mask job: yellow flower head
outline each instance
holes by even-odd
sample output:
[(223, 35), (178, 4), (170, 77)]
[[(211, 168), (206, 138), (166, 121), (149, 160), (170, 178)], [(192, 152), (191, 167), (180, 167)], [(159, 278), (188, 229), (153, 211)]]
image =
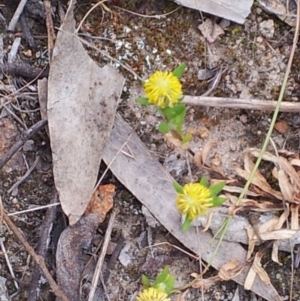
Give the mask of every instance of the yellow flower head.
[(136, 301), (171, 301), (167, 294), (166, 293), (155, 288), (151, 288), (145, 289), (141, 292), (138, 295)]
[(190, 183), (183, 186), (183, 193), (178, 193), (176, 201), (178, 209), (180, 210), (182, 214), (187, 216), (188, 219), (192, 220), (198, 216), (204, 215), (207, 209), (213, 206), (213, 197), (209, 189), (203, 185), (199, 183)]
[(151, 75), (148, 81), (144, 85), (145, 92), (146, 96), (151, 104), (155, 104), (157, 106), (161, 108), (170, 107), (177, 103), (182, 95), (182, 89), (181, 84), (178, 78), (174, 74), (170, 72), (157, 71), (152, 75)]

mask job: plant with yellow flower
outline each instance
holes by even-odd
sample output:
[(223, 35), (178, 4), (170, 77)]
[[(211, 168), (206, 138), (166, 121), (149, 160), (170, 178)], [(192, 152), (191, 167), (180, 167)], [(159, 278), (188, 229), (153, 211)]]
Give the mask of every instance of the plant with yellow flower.
[(192, 222), (196, 217), (205, 215), (208, 209), (214, 207), (221, 205), (226, 199), (218, 196), (219, 192), (222, 190), (225, 185), (225, 182), (221, 182), (214, 185), (209, 186), (205, 177), (203, 177), (199, 183), (189, 183), (184, 185), (183, 187), (176, 182), (174, 183), (174, 187), (177, 191), (177, 195), (176, 202), (178, 210), (186, 217), (182, 226), (182, 230), (184, 231), (188, 230)]
[(176, 69), (171, 72), (157, 71), (149, 77), (149, 79), (143, 83), (143, 85), (146, 97), (138, 97), (137, 102), (144, 105), (155, 105), (165, 120), (161, 122), (158, 128), (160, 132), (165, 134), (169, 132), (171, 133), (173, 137), (180, 140), (182, 145), (190, 141), (192, 135), (188, 134), (184, 134), (182, 129), (186, 113), (186, 106), (181, 103), (183, 99), (182, 87), (180, 81), (181, 78), (186, 68), (186, 64), (181, 64)]
[(169, 295), (173, 290), (174, 289), (175, 277), (169, 273), (169, 267), (165, 267), (162, 272), (158, 275), (153, 284), (151, 285), (150, 281), (148, 277), (144, 275), (142, 275), (142, 281), (144, 288), (138, 295), (136, 299), (136, 301), (170, 301)]

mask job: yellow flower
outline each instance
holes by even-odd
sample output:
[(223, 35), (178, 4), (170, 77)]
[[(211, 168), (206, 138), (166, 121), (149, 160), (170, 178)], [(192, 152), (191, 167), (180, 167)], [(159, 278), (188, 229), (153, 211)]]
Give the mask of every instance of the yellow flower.
[(161, 108), (170, 107), (177, 103), (182, 95), (182, 89), (181, 84), (178, 78), (174, 74), (170, 72), (157, 71), (152, 75), (151, 75), (148, 81), (144, 84), (145, 94), (149, 101), (149, 103), (154, 104)]
[(171, 301), (167, 294), (166, 293), (155, 288), (149, 288), (144, 290), (138, 294), (136, 301)]
[(188, 219), (192, 220), (198, 216), (204, 215), (207, 209), (213, 206), (213, 197), (209, 189), (203, 185), (199, 183), (190, 183), (183, 186), (183, 193), (178, 193), (176, 201), (178, 209), (180, 210), (182, 214), (187, 216)]

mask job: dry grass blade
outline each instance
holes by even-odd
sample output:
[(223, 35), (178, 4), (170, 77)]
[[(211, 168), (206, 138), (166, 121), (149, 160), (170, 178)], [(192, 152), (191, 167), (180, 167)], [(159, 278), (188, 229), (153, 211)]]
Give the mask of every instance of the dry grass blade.
[(280, 169), (278, 172), (278, 180), (281, 192), (282, 192), (283, 198), (284, 200), (289, 202), (291, 203), (295, 203), (294, 196), (294, 192), (295, 194), (293, 187), (290, 183), (286, 174), (284, 171), (285, 170)]
[(291, 229), (295, 230), (299, 230), (299, 205), (292, 204), (290, 209), (291, 215)]
[(281, 265), (283, 264), (279, 262), (278, 253), (279, 241), (275, 241), (273, 244), (271, 257), (274, 262), (280, 265)]
[[(261, 174), (259, 175), (255, 174), (253, 178), (252, 183), (253, 184), (260, 188), (261, 190), (266, 192), (272, 195), (276, 198), (280, 200), (282, 200), (282, 194), (279, 192), (272, 189), (269, 185), (267, 181), (263, 178)], [(236, 171), (238, 175), (242, 177), (247, 181), (250, 176), (251, 172), (249, 172), (240, 168), (236, 168)]]

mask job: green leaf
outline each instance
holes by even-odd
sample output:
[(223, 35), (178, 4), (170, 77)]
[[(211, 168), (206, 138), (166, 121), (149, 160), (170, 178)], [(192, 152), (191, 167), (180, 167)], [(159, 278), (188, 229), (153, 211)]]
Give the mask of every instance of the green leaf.
[(180, 184), (175, 181), (173, 183), (173, 187), (174, 187), (177, 193), (183, 193), (183, 188)]
[(202, 177), (200, 181), (200, 185), (201, 184), (206, 187), (208, 186), (207, 178), (206, 177)]
[(193, 220), (192, 220), (187, 217), (186, 216), (184, 223), (182, 225), (182, 231), (184, 231), (184, 232), (188, 230), (190, 227)]
[(169, 124), (165, 123), (166, 122), (161, 122), (158, 127), (159, 132), (160, 132), (164, 134), (169, 132), (170, 131), (170, 127)]
[(222, 197), (214, 197), (212, 203), (213, 203), (213, 207), (215, 207), (219, 206), (225, 202), (226, 198)]
[(173, 76), (174, 75), (179, 79), (181, 78), (186, 69), (186, 64), (184, 63), (182, 64), (181, 64), (173, 70), (172, 74), (173, 72)]
[(155, 286), (161, 283), (164, 283), (166, 279), (169, 274), (169, 267), (167, 267), (169, 266), (165, 267), (161, 273), (159, 274), (155, 280), (154, 285)]
[(137, 103), (144, 105), (151, 105), (149, 102), (148, 98), (142, 97), (138, 97), (136, 100)]
[(183, 113), (183, 111), (185, 115), (186, 108), (184, 104), (177, 104), (172, 107), (168, 107), (161, 109), (160, 110), (161, 114), (166, 117), (167, 120), (171, 120), (175, 117)]
[(150, 287), (150, 281), (148, 277), (144, 275), (143, 274), (141, 278), (142, 282), (143, 285), (145, 289), (146, 288)]
[(217, 195), (224, 187), (226, 183), (227, 182), (223, 181), (209, 187), (210, 193), (211, 191), (212, 196), (217, 196)]
[(185, 134), (185, 135), (182, 140), (181, 143), (183, 145), (191, 141), (192, 135), (189, 133)]
[(171, 294), (169, 293), (173, 290), (175, 283), (175, 277), (172, 275), (170, 273), (165, 281), (165, 291), (167, 294)]

